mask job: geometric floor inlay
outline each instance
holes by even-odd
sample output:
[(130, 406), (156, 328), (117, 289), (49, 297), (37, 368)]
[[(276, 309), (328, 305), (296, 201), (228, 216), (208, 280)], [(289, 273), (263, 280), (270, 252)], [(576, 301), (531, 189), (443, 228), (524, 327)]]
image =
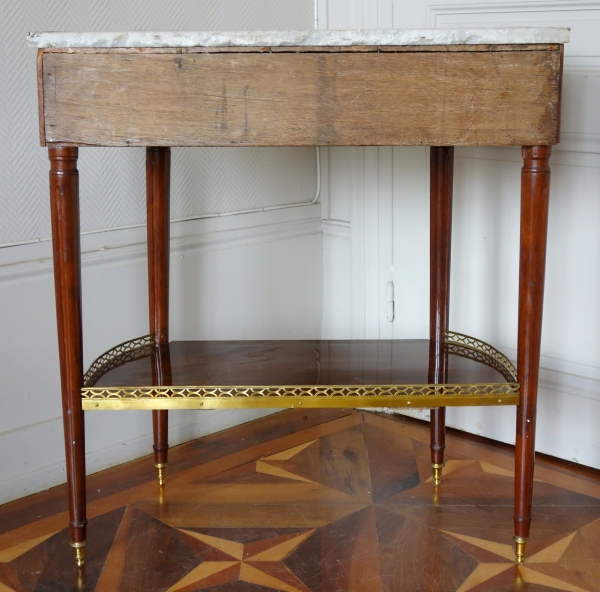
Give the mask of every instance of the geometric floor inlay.
[(436, 592), (547, 591), (600, 592), (600, 484), (547, 469), (536, 473), (532, 534), (525, 565), (516, 566), (512, 544), (512, 507), (513, 483), (511, 459), (476, 444), (449, 439), (442, 485), (436, 489), (431, 479), (427, 426), (409, 424), (368, 414), (360, 413), (334, 421), (302, 438), (300, 433), (289, 439), (289, 448), (206, 475), (196, 466), (170, 476), (161, 497), (152, 483), (108, 497), (89, 524), (87, 562), (82, 574), (74, 568), (67, 531), (49, 517), (0, 536), (0, 592), (106, 591), (217, 592), (336, 592)]
[(302, 543), (315, 532), (315, 528), (301, 533), (273, 537), (244, 544), (239, 542), (190, 531), (183, 531), (191, 538), (191, 545), (195, 547), (201, 563), (168, 590), (168, 592), (189, 592), (203, 589), (220, 584), (237, 581), (261, 585), (265, 587), (288, 592), (310, 592), (303, 583), (281, 562)]

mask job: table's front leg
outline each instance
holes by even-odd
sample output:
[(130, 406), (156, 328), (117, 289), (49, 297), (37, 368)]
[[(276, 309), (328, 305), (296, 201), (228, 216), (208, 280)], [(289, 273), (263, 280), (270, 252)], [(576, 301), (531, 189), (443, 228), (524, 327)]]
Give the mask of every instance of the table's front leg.
[[(429, 382), (437, 384), (447, 381), (447, 356), (445, 352), (445, 336), (448, 329), (449, 307), (452, 211), (454, 147), (430, 147), (430, 361)], [(440, 485), (444, 461), (445, 439), (445, 407), (431, 408), (431, 460), (435, 485)]]
[[(153, 335), (157, 347), (168, 345), (169, 313), (169, 284), (170, 190), (171, 149), (167, 147), (152, 147), (146, 149), (146, 185), (148, 260), (149, 306), (150, 331)], [(164, 485), (168, 453), (168, 410), (153, 410), (154, 453), (159, 485)], [(155, 373), (155, 386), (170, 386), (170, 372), (164, 373), (157, 369)]]
[(71, 534), (71, 545), (74, 549), (78, 567), (84, 566), (86, 531), (85, 447), (84, 420), (81, 401), (81, 392), (83, 377), (80, 235), (79, 208), (79, 181), (77, 167), (78, 148), (49, 148), (50, 169), (50, 192), (54, 269), (62, 397), (69, 509), (69, 522)]
[(517, 562), (522, 564), (530, 529), (534, 467), (536, 411), (540, 352), (547, 230), (550, 175), (549, 161), (551, 153), (551, 146), (532, 146), (521, 149), (524, 162), (521, 178), (521, 213), (518, 335), (517, 375), (521, 390), (521, 403), (517, 409), (515, 477), (515, 504), (514, 519)]

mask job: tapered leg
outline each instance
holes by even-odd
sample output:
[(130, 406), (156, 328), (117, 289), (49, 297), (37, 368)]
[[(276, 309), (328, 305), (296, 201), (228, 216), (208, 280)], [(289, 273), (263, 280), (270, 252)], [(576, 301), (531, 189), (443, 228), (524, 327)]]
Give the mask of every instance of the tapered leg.
[[(160, 147), (146, 148), (147, 233), (150, 331), (154, 336), (154, 340), (157, 347), (168, 345), (169, 279), (169, 226), (171, 149)], [(153, 410), (154, 451), (159, 485), (164, 485), (166, 465), (168, 458), (168, 412)], [(161, 372), (155, 372), (157, 380), (155, 386), (164, 385), (166, 376)]]
[(79, 208), (79, 181), (77, 167), (78, 148), (49, 148), (51, 216), (60, 367), (69, 506), (69, 521), (71, 540), (78, 566), (84, 565), (86, 537), (85, 440), (81, 393), (83, 378), (81, 283)]
[[(444, 345), (445, 335), (448, 328), (449, 306), (452, 209), (454, 147), (431, 147), (430, 152), (430, 348), (430, 383), (445, 383), (447, 376), (447, 358)], [(435, 485), (439, 485), (444, 464), (445, 434), (445, 407), (431, 409), (431, 460)]]
[(517, 409), (515, 479), (515, 505), (514, 518), (517, 561), (522, 564), (529, 533), (531, 518), (535, 444), (535, 429), (544, 283), (550, 174), (549, 161), (551, 153), (551, 146), (535, 146), (522, 148), (523, 164), (521, 179), (521, 217), (517, 372), (521, 390), (521, 403)]

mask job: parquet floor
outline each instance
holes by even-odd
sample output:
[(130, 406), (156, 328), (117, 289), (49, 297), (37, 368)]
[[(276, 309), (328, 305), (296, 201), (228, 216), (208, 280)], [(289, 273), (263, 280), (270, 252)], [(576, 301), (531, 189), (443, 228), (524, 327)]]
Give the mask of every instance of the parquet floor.
[(329, 410), (286, 412), (172, 449), (166, 488), (159, 493), (151, 460), (144, 459), (89, 477), (89, 523), (86, 567), (78, 573), (69, 548), (64, 486), (0, 507), (0, 591), (192, 592), (198, 590), (209, 592), (367, 592), (600, 591), (600, 476), (592, 471), (578, 470), (550, 461), (537, 463), (534, 495), (535, 515), (526, 565), (516, 567), (511, 543), (512, 531), (513, 461), (510, 449), (452, 433), (448, 436), (447, 461), (441, 488), (435, 488), (431, 479), (427, 424), (361, 412)]

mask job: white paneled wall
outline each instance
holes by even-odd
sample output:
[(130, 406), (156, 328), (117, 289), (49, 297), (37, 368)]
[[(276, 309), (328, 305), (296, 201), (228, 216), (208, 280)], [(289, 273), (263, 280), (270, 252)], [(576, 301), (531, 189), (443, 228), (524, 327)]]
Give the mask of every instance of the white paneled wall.
[[(566, 46), (561, 142), (551, 159), (552, 177), (537, 450), (600, 468), (600, 434), (594, 427), (600, 420), (600, 307), (597, 296), (600, 288), (600, 35), (600, 2), (581, 1), (517, 2), (428, 2), (424, 0), (319, 0), (319, 28), (436, 28), (468, 26), (567, 26), (572, 28), (572, 42)], [(428, 334), (428, 280), (429, 167), (428, 148), (331, 148), (323, 161), (329, 189), (324, 225), (345, 224), (347, 235), (324, 238), (324, 335), (328, 337), (361, 337), (426, 338)], [(516, 358), (519, 186), (521, 161), (519, 148), (472, 148), (456, 150), (451, 303), (451, 329), (481, 337)], [(507, 442), (514, 442), (515, 409), (456, 408), (448, 412), (449, 425)], [(392, 279), (395, 285), (395, 320), (386, 319), (385, 285)], [(339, 298), (340, 282), (350, 290), (351, 298)], [(351, 319), (345, 327), (338, 320), (343, 317)]]
[[(134, 0), (126, 3), (115, 0), (1, 0), (0, 9), (0, 329), (0, 503), (65, 481), (56, 327), (50, 244), (45, 238), (49, 236), (48, 152), (39, 147), (35, 61), (35, 51), (26, 47), (25, 34), (32, 30), (161, 30), (312, 29), (314, 16), (313, 0), (171, 0)], [(322, 324), (322, 237), (320, 204), (255, 213), (179, 222), (172, 225), (171, 292), (172, 339), (319, 338)], [(84, 357), (86, 366), (108, 347), (148, 332), (144, 196), (144, 149), (80, 149), (82, 225), (84, 231), (110, 230), (83, 235)], [(318, 188), (315, 149), (238, 149), (173, 149), (172, 218), (196, 218), (211, 214), (313, 201)], [(88, 473), (150, 453), (152, 444), (150, 413), (141, 412), (86, 414)], [(174, 444), (264, 415), (260, 411), (171, 412), (170, 441)]]

